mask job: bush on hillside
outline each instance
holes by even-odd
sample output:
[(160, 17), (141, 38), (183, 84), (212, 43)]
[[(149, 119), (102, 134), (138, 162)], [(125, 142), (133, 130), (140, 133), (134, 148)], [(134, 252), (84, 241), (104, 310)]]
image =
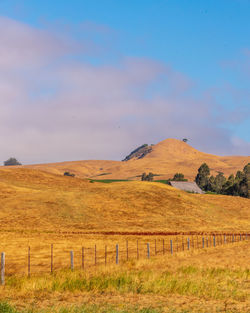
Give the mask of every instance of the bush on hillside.
[(172, 181), (186, 181), (188, 180), (184, 178), (184, 174), (180, 173), (176, 173), (173, 178)]
[(64, 171), (64, 176), (68, 176), (75, 177), (75, 174), (71, 173), (67, 171), (65, 173)]
[(154, 174), (150, 172), (148, 173), (150, 174), (146, 174), (145, 171), (141, 176), (141, 180), (144, 181), (153, 181)]
[(16, 158), (12, 157), (8, 159), (9, 160), (4, 161), (4, 166), (11, 166), (22, 165)]

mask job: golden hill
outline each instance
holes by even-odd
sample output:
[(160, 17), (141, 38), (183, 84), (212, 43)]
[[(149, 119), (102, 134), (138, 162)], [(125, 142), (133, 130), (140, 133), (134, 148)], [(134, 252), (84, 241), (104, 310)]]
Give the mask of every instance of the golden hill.
[(114, 161), (94, 160), (67, 162), (32, 165), (26, 167), (38, 169), (56, 174), (62, 174), (66, 171), (71, 172), (82, 178), (109, 179), (127, 179), (138, 180), (140, 175), (144, 172), (152, 172), (159, 175), (157, 179), (167, 179), (172, 177), (177, 172), (181, 172), (190, 180), (194, 179), (201, 164), (206, 162), (210, 168), (213, 175), (219, 171), (223, 172), (228, 177), (231, 173), (235, 174), (238, 170), (242, 170), (245, 165), (250, 162), (250, 156), (217, 156), (201, 152), (195, 149), (186, 143), (176, 139), (167, 139), (151, 147), (152, 151), (140, 159), (134, 158), (128, 161)]
[(133, 181), (108, 184), (97, 183), (91, 183), (87, 180), (48, 173), (33, 169), (15, 168), (0, 168), (0, 226), (2, 231), (11, 230), (64, 231), (133, 231), (137, 232), (146, 231), (150, 232), (169, 231), (250, 231), (250, 200), (243, 198), (217, 195), (196, 195), (177, 190), (165, 184)]

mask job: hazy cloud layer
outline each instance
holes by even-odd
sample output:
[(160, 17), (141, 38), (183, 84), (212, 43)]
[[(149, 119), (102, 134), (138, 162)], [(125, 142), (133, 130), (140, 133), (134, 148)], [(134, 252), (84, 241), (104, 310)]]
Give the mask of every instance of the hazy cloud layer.
[[(115, 65), (95, 65), (82, 61), (87, 56), (97, 53), (96, 45), (88, 36), (88, 24), (81, 28), (86, 35), (84, 40), (77, 39), (68, 32), (66, 36), (57, 31), (37, 29), (0, 16), (0, 162), (13, 155), (24, 163), (31, 163), (86, 159), (121, 159), (133, 148), (144, 143), (154, 143), (170, 137), (179, 138), (188, 137), (192, 145), (198, 149), (215, 154), (250, 154), (250, 143), (236, 137), (225, 124), (238, 125), (249, 115), (249, 111), (245, 106), (242, 110), (226, 111), (215, 101), (215, 91), (207, 91), (195, 96), (195, 84), (187, 77), (165, 64), (146, 59), (120, 58), (120, 62)], [(100, 36), (110, 31), (91, 23), (91, 31), (100, 32)]]

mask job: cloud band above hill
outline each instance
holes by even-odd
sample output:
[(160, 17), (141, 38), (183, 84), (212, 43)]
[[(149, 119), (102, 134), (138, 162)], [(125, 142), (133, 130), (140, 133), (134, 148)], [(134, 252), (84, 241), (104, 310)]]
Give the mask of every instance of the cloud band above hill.
[[(139, 58), (119, 57), (116, 63), (85, 61), (93, 55), (102, 60), (103, 51), (90, 39), (86, 40), (80, 39), (69, 32), (65, 35), (61, 32), (50, 29), (41, 30), (4, 17), (0, 17), (0, 29), (4, 29), (0, 34), (0, 138), (1, 145), (0, 158), (3, 161), (10, 156), (15, 156), (25, 163), (30, 163), (84, 159), (120, 159), (136, 146), (145, 143), (154, 143), (169, 137), (180, 138), (187, 137), (197, 149), (216, 154), (250, 154), (250, 143), (234, 135), (230, 128), (221, 126), (232, 116), (216, 102), (212, 91), (200, 92), (198, 97), (194, 82), (183, 74), (176, 71), (170, 66), (153, 60)], [(230, 122), (235, 125), (241, 123), (249, 113), (249, 111)], [(88, 32), (88, 27), (83, 27), (82, 32)], [(101, 34), (108, 37), (106, 30)], [(101, 31), (97, 26), (96, 31)]]

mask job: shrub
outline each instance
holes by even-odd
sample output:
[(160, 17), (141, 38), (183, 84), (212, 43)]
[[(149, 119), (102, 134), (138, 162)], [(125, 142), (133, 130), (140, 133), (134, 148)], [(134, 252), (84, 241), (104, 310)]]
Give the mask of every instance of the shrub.
[(12, 157), (8, 159), (9, 160), (4, 161), (4, 166), (9, 166), (22, 165), (16, 158)]
[(64, 171), (64, 176), (68, 176), (75, 177), (75, 174), (71, 173), (67, 171), (65, 173)]
[(180, 173), (176, 173), (173, 178), (172, 180), (175, 181), (186, 181), (188, 180), (184, 178), (184, 174)]
[(144, 172), (141, 176), (141, 180), (144, 181), (153, 181), (154, 174), (151, 172), (150, 171), (148, 175)]

